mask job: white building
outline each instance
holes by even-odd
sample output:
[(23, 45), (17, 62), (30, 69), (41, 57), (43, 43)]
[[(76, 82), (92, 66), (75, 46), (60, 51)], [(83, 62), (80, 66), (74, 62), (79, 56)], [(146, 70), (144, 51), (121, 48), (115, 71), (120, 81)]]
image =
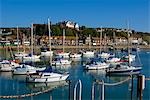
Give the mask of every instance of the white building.
[(79, 24), (77, 23), (75, 23), (71, 21), (67, 21), (66, 23), (66, 27), (70, 28), (74, 28), (78, 30), (79, 30)]

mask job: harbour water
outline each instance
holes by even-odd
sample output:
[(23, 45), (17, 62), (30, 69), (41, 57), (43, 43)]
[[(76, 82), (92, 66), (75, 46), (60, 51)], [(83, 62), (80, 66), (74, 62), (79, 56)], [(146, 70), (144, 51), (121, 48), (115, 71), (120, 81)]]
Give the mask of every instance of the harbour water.
[[(74, 88), (79, 79), (80, 81), (81, 79), (82, 87), (81, 95), (82, 100), (102, 100), (102, 85), (96, 82), (102, 80), (105, 82), (103, 83), (108, 83), (108, 85), (104, 85), (104, 96), (105, 100), (138, 100), (137, 93), (137, 80), (136, 76), (133, 76), (133, 81), (126, 76), (107, 76), (105, 72), (96, 70), (97, 71), (91, 70), (93, 71), (85, 71), (83, 67), (83, 63), (88, 59), (86, 58), (82, 58), (84, 59), (76, 60), (74, 59), (72, 64), (70, 65), (72, 66), (64, 66), (55, 68), (55, 69), (63, 71), (68, 71), (70, 74), (68, 81), (51, 83), (44, 83), (40, 84), (28, 83), (25, 82), (26, 78), (26, 76), (20, 75), (14, 75), (13, 76), (11, 72), (0, 72), (0, 96), (22, 95), (25, 94), (35, 93), (49, 89), (49, 91), (45, 93), (42, 93), (38, 95), (26, 97), (24, 98), (19, 98), (22, 100), (74, 100)], [(140, 52), (139, 50), (139, 55), (141, 62), (143, 65), (141, 74), (145, 75), (146, 79), (150, 77), (150, 50), (141, 50)], [(145, 88), (143, 91), (143, 95), (142, 100), (150, 100), (150, 94), (149, 96), (150, 90), (150, 80), (146, 80), (145, 83)], [(8, 59), (9, 55), (4, 50), (0, 50), (0, 57), (2, 58), (7, 57)], [(77, 90), (77, 99), (75, 100), (79, 100), (78, 98), (80, 94), (79, 93), (79, 89), (80, 87), (78, 83)], [(92, 92), (92, 86), (94, 86), (94, 92)], [(124, 83), (124, 80), (128, 80), (126, 81)], [(0, 99), (3, 100), (1, 97)], [(43, 66), (45, 66), (44, 63)]]

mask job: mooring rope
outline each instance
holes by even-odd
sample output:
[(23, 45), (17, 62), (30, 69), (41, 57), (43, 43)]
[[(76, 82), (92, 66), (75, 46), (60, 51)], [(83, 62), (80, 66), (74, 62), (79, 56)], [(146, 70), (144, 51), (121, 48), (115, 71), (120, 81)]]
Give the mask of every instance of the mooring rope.
[[(130, 77), (125, 78), (127, 79), (114, 83), (106, 83), (104, 82), (103, 84), (107, 86), (113, 86), (122, 84), (126, 82), (132, 78)], [(102, 84), (102, 82), (103, 81), (98, 81), (100, 80), (96, 81), (97, 82), (100, 84)], [(146, 77), (148, 78), (145, 78), (145, 80), (150, 80), (150, 77)]]
[[(48, 89), (40, 91), (34, 93), (30, 93), (17, 95), (10, 95), (4, 96), (0, 96), (0, 98), (7, 99), (18, 98), (22, 98), (34, 96), (42, 94), (50, 91), (51, 89), (52, 91), (52, 88), (48, 88)], [(57, 86), (54, 88), (53, 89), (57, 88)], [(64, 83), (63, 86), (65, 85)]]
[(42, 91), (40, 91), (33, 93), (24, 94), (18, 95), (12, 95), (4, 96), (0, 96), (0, 98), (7, 98), (5, 99), (14, 98), (23, 98), (27, 97), (34, 96), (44, 93), (45, 93), (51, 90), (51, 88), (47, 89)]
[(101, 81), (96, 81), (100, 84), (103, 84), (107, 86), (113, 86), (122, 84), (127, 81), (130, 80), (130, 77), (125, 78), (127, 79), (114, 83), (104, 83), (106, 82), (102, 83)]

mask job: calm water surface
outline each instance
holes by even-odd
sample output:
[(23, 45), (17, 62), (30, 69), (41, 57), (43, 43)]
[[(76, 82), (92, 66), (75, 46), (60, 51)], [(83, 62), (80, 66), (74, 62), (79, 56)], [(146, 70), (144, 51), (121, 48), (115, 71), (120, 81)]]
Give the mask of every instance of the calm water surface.
[[(55, 69), (63, 71), (68, 71), (70, 74), (69, 78), (70, 82), (66, 81), (62, 82), (48, 83), (37, 84), (31, 83), (27, 83), (25, 82), (26, 76), (22, 75), (14, 75), (13, 76), (11, 72), (0, 72), (0, 95), (15, 95), (26, 94), (45, 90), (46, 89), (50, 89), (50, 91), (36, 96), (33, 96), (25, 98), (21, 98), (21, 100), (73, 100), (74, 94), (74, 89), (76, 82), (80, 79), (82, 83), (82, 100), (92, 100), (92, 86), (96, 80), (104, 80), (105, 83), (114, 83), (122, 81), (126, 79), (128, 77), (122, 76), (106, 76), (105, 72), (103, 71), (86, 71), (84, 70), (82, 65), (87, 59), (88, 58), (84, 58), (80, 60), (74, 60), (71, 66), (64, 67), (59, 67), (55, 68)], [(133, 80), (133, 86), (131, 79), (126, 82), (119, 85), (111, 86), (105, 86), (105, 100), (137, 100), (137, 80), (135, 77)], [(150, 77), (150, 50), (141, 50), (139, 53), (140, 58), (143, 65), (143, 68), (142, 72), (146, 77)], [(94, 100), (101, 100), (101, 98), (102, 86), (98, 84), (95, 84), (94, 91)], [(146, 81), (146, 87), (143, 92), (143, 100), (150, 100), (150, 95), (149, 97), (150, 89), (150, 81)], [(0, 52), (0, 56), (2, 59), (6, 57), (8, 58), (10, 57), (9, 52), (2, 50)], [(78, 85), (77, 90), (78, 91), (77, 96), (79, 96), (79, 87)]]

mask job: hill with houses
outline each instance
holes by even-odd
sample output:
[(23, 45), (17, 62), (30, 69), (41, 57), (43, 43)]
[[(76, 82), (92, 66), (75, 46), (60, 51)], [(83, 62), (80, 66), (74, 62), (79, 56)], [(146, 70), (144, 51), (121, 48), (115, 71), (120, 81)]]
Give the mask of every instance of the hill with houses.
[[(79, 24), (75, 22), (69, 21), (62, 21), (64, 22), (59, 22), (55, 24), (51, 24), (52, 44), (57, 45), (61, 45), (62, 43), (62, 30), (65, 29), (65, 41), (67, 45), (75, 45), (75, 42), (77, 38), (80, 45), (87, 45), (91, 42), (94, 45), (100, 45), (100, 34), (102, 31), (102, 38), (101, 43), (106, 45), (110, 45), (111, 44), (115, 41), (116, 44), (126, 44), (127, 42), (127, 33), (128, 31), (130, 35), (130, 39), (132, 43), (137, 44), (147, 45), (150, 44), (150, 33), (142, 32), (137, 32), (136, 30), (132, 30), (113, 28), (101, 27), (95, 28), (91, 28), (84, 26), (79, 26)], [(34, 40), (37, 45), (47, 45), (48, 43), (48, 25), (46, 24), (33, 24), (34, 34)], [(10, 41), (10, 43), (14, 43), (16, 41), (17, 37), (17, 27), (3, 28), (1, 26), (0, 31), (0, 41)], [(23, 39), (30, 42), (30, 31), (31, 31), (30, 27), (18, 27), (19, 40), (23, 45)]]

